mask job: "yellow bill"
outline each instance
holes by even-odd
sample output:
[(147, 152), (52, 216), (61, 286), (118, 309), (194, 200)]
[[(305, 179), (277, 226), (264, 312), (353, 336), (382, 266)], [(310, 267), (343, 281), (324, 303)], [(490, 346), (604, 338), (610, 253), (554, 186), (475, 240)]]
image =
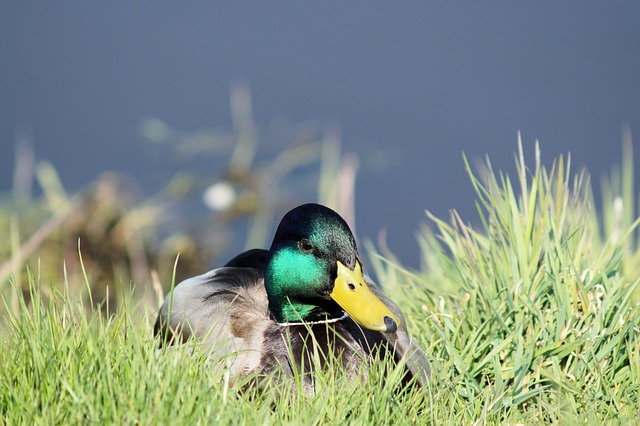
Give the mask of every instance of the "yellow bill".
[(392, 312), (371, 290), (365, 282), (359, 262), (356, 262), (354, 270), (351, 270), (339, 261), (337, 261), (338, 269), (334, 288), (330, 295), (333, 300), (348, 313), (351, 318), (359, 324), (367, 329), (391, 333), (396, 332), (399, 322), (398, 318)]

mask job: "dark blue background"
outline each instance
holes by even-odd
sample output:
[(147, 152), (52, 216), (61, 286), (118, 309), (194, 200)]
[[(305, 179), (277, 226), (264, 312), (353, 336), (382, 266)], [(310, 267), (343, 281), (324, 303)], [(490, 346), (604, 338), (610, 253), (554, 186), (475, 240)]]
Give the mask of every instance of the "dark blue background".
[(364, 165), (357, 182), (357, 220), (359, 237), (374, 238), (381, 227), (388, 228), (390, 246), (408, 263), (417, 264), (417, 246), (413, 236), (427, 209), (442, 217), (454, 207), (468, 220), (474, 220), (474, 196), (462, 165), (462, 150), (473, 160), (489, 155), (495, 168), (512, 171), (517, 131), (521, 130), (526, 153), (532, 161), (533, 143), (538, 138), (547, 164), (560, 153), (572, 152), (574, 167), (588, 167), (596, 180), (621, 158), (621, 128), (627, 124), (636, 135), (640, 128), (640, 3), (634, 2), (317, 2), (61, 2), (1, 2), (0, 18), (0, 190), (10, 189), (15, 131), (23, 125), (32, 129), (37, 157), (52, 160), (67, 187), (76, 188), (93, 179), (100, 170), (114, 169), (135, 175), (146, 187), (162, 186), (167, 178), (150, 162), (147, 168), (138, 127), (141, 119), (151, 114), (187, 131), (205, 127), (230, 128), (228, 98), (229, 82), (241, 77), (251, 84), (255, 116), (259, 126), (267, 126), (274, 117), (284, 115), (294, 122), (318, 118), (341, 127), (345, 149), (362, 155), (381, 151), (387, 162), (381, 171)]

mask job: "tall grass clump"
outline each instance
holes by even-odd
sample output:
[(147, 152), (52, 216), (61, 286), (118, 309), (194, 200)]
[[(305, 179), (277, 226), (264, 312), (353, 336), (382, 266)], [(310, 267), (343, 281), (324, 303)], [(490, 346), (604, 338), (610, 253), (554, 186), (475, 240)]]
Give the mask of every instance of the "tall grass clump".
[[(638, 252), (634, 206), (632, 162), (625, 161), (622, 173), (612, 177), (618, 183), (604, 188), (603, 215), (595, 210), (587, 173), (570, 174), (570, 162), (561, 157), (548, 169), (540, 164), (540, 154), (537, 145), (534, 168), (526, 167), (520, 145), (515, 183), (505, 174), (494, 172), (488, 160), (482, 178), (473, 173), (465, 158), (465, 163), (476, 194), (480, 225), (478, 229), (464, 223), (454, 210), (448, 222), (428, 214), (436, 230), (424, 227), (420, 236), (424, 266), (421, 273), (411, 273), (380, 258), (375, 263), (381, 282), (398, 284), (391, 290), (407, 301), (408, 315), (424, 340), (435, 365), (434, 387), (445, 386), (438, 403), (446, 411), (452, 412), (456, 423), (471, 423), (478, 420), (528, 422), (590, 423), (623, 418), (635, 421), (640, 417), (638, 398), (640, 379), (640, 309), (636, 295), (640, 279), (637, 274)], [(631, 145), (625, 146), (625, 158), (632, 158)], [(614, 192), (620, 187), (628, 188), (625, 194)]]
[[(47, 284), (40, 284), (39, 278), (29, 275), (30, 290), (29, 305), (22, 298), (18, 315), (6, 314), (0, 349), (4, 356), (0, 358), (0, 424), (50, 425), (55, 424), (127, 424), (146, 425), (179, 424), (255, 424), (316, 425), (348, 422), (352, 424), (416, 423), (428, 413), (429, 400), (426, 392), (416, 389), (401, 390), (402, 371), (384, 363), (374, 365), (369, 380), (350, 382), (341, 370), (342, 362), (331, 357), (328, 368), (316, 374), (316, 394), (305, 393), (302, 386), (292, 387), (296, 382), (275, 381), (275, 376), (233, 378), (217, 366), (225, 359), (211, 358), (208, 349), (194, 342), (159, 349), (159, 340), (154, 338), (151, 326), (155, 313), (132, 304), (133, 295), (124, 295), (122, 304), (109, 316), (100, 315), (100, 307), (94, 307), (90, 319), (81, 298), (61, 291), (45, 298), (40, 296)], [(253, 384), (258, 380), (264, 385), (260, 389)]]

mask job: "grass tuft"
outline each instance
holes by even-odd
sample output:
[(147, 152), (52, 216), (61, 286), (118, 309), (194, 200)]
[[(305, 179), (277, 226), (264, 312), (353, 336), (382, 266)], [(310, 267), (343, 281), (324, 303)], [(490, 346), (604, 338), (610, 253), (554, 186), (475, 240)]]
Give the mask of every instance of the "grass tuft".
[(624, 418), (637, 420), (640, 363), (640, 309), (636, 296), (640, 281), (637, 274), (638, 250), (635, 237), (638, 220), (632, 220), (633, 215), (620, 211), (620, 203), (633, 210), (632, 193), (628, 188), (634, 177), (626, 161), (621, 176), (624, 194), (616, 194), (612, 185), (605, 191), (602, 220), (597, 214), (586, 174), (570, 175), (570, 161), (560, 157), (548, 170), (540, 164), (540, 153), (537, 147), (534, 169), (526, 167), (521, 146), (516, 161), (518, 173), (515, 182), (505, 175), (493, 171), (488, 160), (482, 179), (473, 173), (465, 157), (465, 165), (478, 198), (477, 206), (481, 224), (478, 230), (463, 221), (454, 210), (448, 222), (428, 214), (436, 230), (424, 227), (420, 236), (424, 268), (422, 273), (411, 273), (380, 257), (374, 264), (381, 282), (396, 284), (390, 291), (408, 307), (414, 333), (422, 337), (434, 362), (436, 382), (449, 384), (451, 391), (442, 402), (456, 413), (455, 422), (466, 423), (481, 421), (588, 423)]
[[(13, 355), (2, 359), (0, 371), (0, 418), (3, 424), (169, 424), (324, 424), (336, 422), (375, 423), (382, 424), (394, 418), (399, 423), (415, 422), (428, 411), (429, 401), (425, 392), (417, 389), (399, 391), (403, 376), (391, 366), (381, 363), (374, 366), (370, 378), (363, 382), (350, 382), (339, 368), (341, 361), (330, 358), (329, 367), (317, 374), (317, 395), (308, 395), (299, 385), (297, 389), (275, 380), (275, 375), (266, 377), (249, 376), (235, 381), (222, 370), (214, 368), (205, 347), (194, 344), (157, 349), (159, 341), (153, 338), (150, 323), (153, 312), (145, 312), (126, 303), (107, 318), (96, 313), (89, 319), (82, 302), (62, 293), (43, 300), (32, 276), (30, 304), (21, 303), (19, 316), (7, 315), (2, 351)], [(266, 392), (250, 385), (257, 379), (266, 384)], [(390, 371), (387, 380), (382, 380), (382, 371)]]

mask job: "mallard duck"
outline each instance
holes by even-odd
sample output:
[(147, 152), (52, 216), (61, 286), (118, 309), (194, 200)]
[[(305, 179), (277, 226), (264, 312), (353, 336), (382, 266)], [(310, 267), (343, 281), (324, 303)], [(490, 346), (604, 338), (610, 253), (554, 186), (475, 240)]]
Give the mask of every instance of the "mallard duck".
[(164, 344), (184, 341), (193, 336), (210, 347), (213, 355), (224, 358), (232, 376), (245, 375), (255, 372), (268, 373), (279, 367), (290, 376), (296, 367), (311, 373), (304, 376), (305, 386), (313, 388), (313, 369), (331, 353), (339, 357), (349, 378), (365, 377), (369, 360), (391, 353), (396, 364), (403, 360), (406, 381), (424, 386), (430, 375), (430, 365), (423, 351), (407, 332), (404, 318), (397, 305), (389, 299), (363, 271), (355, 240), (347, 224), (335, 211), (318, 204), (304, 204), (288, 212), (280, 222), (269, 250), (253, 249), (238, 255), (222, 267), (181, 282), (165, 299), (158, 316), (154, 330)]

